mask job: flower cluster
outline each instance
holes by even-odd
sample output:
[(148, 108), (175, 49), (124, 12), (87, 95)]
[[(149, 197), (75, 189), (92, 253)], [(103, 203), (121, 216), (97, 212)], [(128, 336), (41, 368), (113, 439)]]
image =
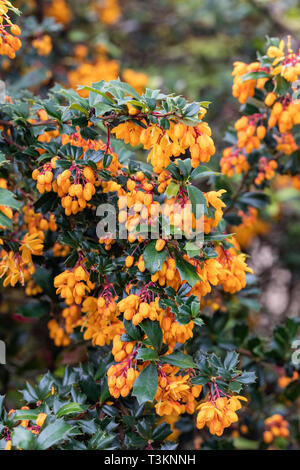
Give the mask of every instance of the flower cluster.
[(156, 402), (155, 406), (156, 412), (159, 416), (170, 415), (179, 415), (185, 413), (194, 414), (196, 402), (194, 398), (198, 398), (202, 390), (202, 386), (196, 385), (191, 385), (190, 380), (190, 375), (188, 374), (183, 375), (178, 374), (179, 368), (166, 364), (158, 368), (159, 375), (158, 388), (155, 397)]
[(290, 433), (288, 428), (289, 424), (286, 420), (284, 420), (283, 416), (279, 414), (274, 414), (266, 419), (265, 422), (265, 430), (263, 434), (264, 441), (267, 445), (268, 444), (272, 443), (275, 438), (278, 437), (283, 437), (287, 438), (288, 437)]
[(20, 49), (22, 45), (21, 41), (18, 36), (21, 34), (21, 30), (19, 26), (12, 23), (9, 17), (9, 12), (11, 11), (18, 14), (18, 10), (12, 6), (11, 2), (7, 0), (1, 0), (0, 5), (0, 55), (7, 55), (10, 59), (14, 59), (16, 55), (16, 51)]
[(242, 408), (241, 401), (248, 401), (245, 397), (237, 395), (238, 396), (225, 396), (221, 391), (216, 388), (215, 392), (213, 395), (209, 392), (209, 400), (202, 403), (198, 406), (199, 411), (197, 417), (197, 428), (202, 429), (206, 425), (209, 429), (210, 433), (219, 436), (223, 434), (225, 428), (238, 421), (238, 414), (235, 412)]
[[(170, 122), (170, 129), (163, 129), (158, 125), (154, 124), (149, 126), (144, 129), (131, 121), (126, 122), (118, 125), (113, 131), (117, 139), (121, 139), (126, 143), (130, 143), (132, 146), (143, 145), (144, 149), (149, 150), (148, 159), (151, 163), (155, 173), (161, 173), (169, 164), (172, 157), (178, 157), (189, 149), (191, 154), (191, 163), (194, 168), (198, 166), (200, 162), (208, 162), (215, 151), (214, 143), (211, 137), (211, 131), (207, 123), (202, 122), (193, 128), (179, 122), (177, 123)], [(204, 115), (206, 110), (202, 110), (201, 119)]]
[(86, 269), (79, 263), (78, 266), (72, 269), (69, 269), (56, 276), (54, 280), (54, 285), (56, 289), (56, 293), (61, 295), (67, 305), (77, 304), (80, 305), (84, 297), (86, 297), (87, 292), (89, 292), (94, 288), (94, 284), (90, 282), (88, 273)]

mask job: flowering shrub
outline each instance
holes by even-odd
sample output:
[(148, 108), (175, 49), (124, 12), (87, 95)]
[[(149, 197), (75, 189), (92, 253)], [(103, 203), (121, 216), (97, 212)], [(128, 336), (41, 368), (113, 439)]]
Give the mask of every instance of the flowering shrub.
[[(3, 288), (22, 286), (31, 299), (22, 311), (46, 317), (50, 337), (57, 348), (82, 345), (87, 353), (80, 365), (62, 370), (61, 376), (47, 372), (34, 386), (28, 383), (22, 392), (25, 406), (7, 411), (1, 400), (0, 447), (7, 449), (175, 449), (176, 445), (175, 423), (184, 415), (190, 428), (201, 430), (206, 447), (218, 446), (223, 433), (248, 433), (247, 408), (257, 415), (263, 398), (263, 377), (284, 368), (291, 381), (282, 382), (285, 400), (295, 401), (300, 393), (298, 376), (291, 362), (292, 343), (299, 330), (299, 319), (290, 318), (276, 328), (270, 343), (251, 331), (249, 316), (255, 280), (242, 249), (256, 233), (264, 233), (266, 226), (259, 218), (259, 210), (268, 204), (268, 187), (276, 175), (285, 175), (299, 188), (299, 138), (300, 110), (294, 83), (300, 74), (300, 56), (282, 42), (270, 38), (266, 54), (250, 65), (238, 62), (234, 66), (233, 94), (242, 104), (242, 116), (226, 136), (230, 141), (220, 161), (220, 172), (208, 166), (216, 149), (206, 117), (209, 101), (192, 102), (182, 97), (145, 87), (145, 77), (127, 72), (127, 82), (117, 79), (118, 65), (114, 67), (113, 76), (90, 82), (89, 68), (79, 67), (69, 84), (73, 87), (80, 82), (79, 91), (56, 84), (44, 98), (26, 90), (8, 94), (1, 108), (0, 201), (1, 250), (0, 273)], [(280, 437), (278, 445), (284, 448), (295, 444), (290, 438), (289, 423), (282, 415), (269, 413), (253, 432), (265, 447)], [(50, 54), (52, 46), (50, 35), (33, 38), (32, 45), (40, 56)], [(109, 10), (99, 9), (101, 19), (111, 25), (120, 16), (118, 2), (111, 2)], [(8, 38), (3, 25), (3, 50), (12, 58), (19, 42)], [(10, 3), (3, 1), (3, 18), (7, 23)], [(63, 12), (54, 4), (49, 7), (55, 17)], [(11, 25), (11, 35), (20, 33), (18, 26)], [(71, 21), (71, 12), (63, 13), (63, 20)], [(78, 57), (86, 57), (86, 51), (78, 51)]]

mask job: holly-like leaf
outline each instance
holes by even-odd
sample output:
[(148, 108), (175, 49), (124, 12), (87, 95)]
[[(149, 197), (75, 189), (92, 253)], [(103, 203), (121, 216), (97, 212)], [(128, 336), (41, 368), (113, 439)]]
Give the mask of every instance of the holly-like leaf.
[(153, 402), (157, 390), (158, 384), (158, 378), (157, 367), (155, 363), (151, 362), (145, 369), (143, 369), (136, 380), (133, 385), (133, 396), (135, 396), (140, 404), (142, 404), (148, 401)]
[(176, 261), (176, 266), (179, 272), (182, 281), (186, 281), (193, 287), (196, 283), (200, 281), (200, 279), (196, 272), (195, 267), (190, 263), (183, 258), (179, 253), (175, 252), (174, 256)]
[(50, 448), (59, 443), (63, 443), (67, 437), (70, 433), (75, 431), (76, 427), (68, 424), (61, 418), (49, 424), (42, 430), (37, 439), (37, 448), (40, 450), (45, 450)]
[(0, 205), (1, 205), (12, 208), (12, 209), (19, 210), (20, 206), (20, 202), (16, 200), (15, 195), (10, 191), (6, 189), (2, 188), (0, 188)]
[(182, 369), (191, 368), (195, 368), (196, 366), (191, 356), (188, 355), (181, 352), (176, 352), (166, 356), (161, 357), (161, 362), (163, 363), (167, 363), (171, 365), (179, 367)]
[(143, 360), (144, 362), (149, 361), (157, 361), (159, 358), (156, 351), (152, 349), (148, 348), (140, 348), (138, 351), (137, 359)]
[(77, 414), (82, 412), (86, 410), (86, 406), (84, 406), (79, 403), (67, 403), (61, 407), (56, 414), (57, 418), (60, 418), (67, 415), (73, 414)]
[(163, 249), (163, 250), (159, 252), (155, 249), (156, 241), (157, 240), (152, 240), (146, 247), (144, 251), (143, 256), (145, 263), (145, 268), (150, 271), (151, 274), (154, 274), (162, 268), (163, 263), (167, 257), (167, 253), (166, 249)]
[(152, 321), (149, 319), (145, 319), (140, 325), (143, 330), (148, 337), (149, 340), (153, 347), (158, 351), (160, 350), (162, 343), (163, 336), (159, 321)]

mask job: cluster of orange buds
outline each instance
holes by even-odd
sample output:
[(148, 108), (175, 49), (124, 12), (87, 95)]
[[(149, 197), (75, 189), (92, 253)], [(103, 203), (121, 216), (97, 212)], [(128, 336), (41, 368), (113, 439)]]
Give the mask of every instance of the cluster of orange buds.
[(238, 414), (235, 412), (242, 408), (241, 401), (248, 401), (245, 397), (237, 395), (238, 396), (229, 396), (219, 389), (215, 381), (212, 384), (208, 383), (209, 387), (208, 400), (202, 403), (198, 407), (199, 412), (198, 412), (196, 425), (198, 429), (202, 429), (206, 426), (208, 427), (211, 434), (219, 436), (223, 434), (225, 428), (238, 421)]
[(57, 231), (57, 226), (54, 214), (50, 214), (48, 219), (44, 217), (41, 213), (36, 213), (31, 205), (28, 205), (23, 208), (24, 217), (24, 221), (26, 225), (28, 233), (32, 234), (37, 233), (39, 238), (43, 241), (45, 236), (44, 232), (49, 230), (53, 232)]
[[(78, 166), (74, 165), (67, 170), (64, 170), (57, 178), (57, 192), (61, 199), (61, 203), (66, 215), (76, 214), (87, 206), (87, 202), (91, 200), (96, 191), (94, 183), (96, 178), (93, 170), (87, 166), (82, 170)], [(72, 171), (75, 170), (75, 176), (73, 179)]]
[(257, 176), (254, 181), (256, 185), (258, 185), (262, 184), (264, 180), (271, 180), (275, 175), (275, 170), (277, 169), (278, 165), (276, 161), (274, 160), (269, 160), (265, 157), (260, 157), (258, 164), (258, 171), (259, 169)]
[(73, 331), (79, 324), (79, 321), (81, 317), (81, 312), (80, 308), (76, 305), (72, 305), (62, 310), (62, 316), (64, 319), (65, 323), (64, 327), (66, 334), (70, 335)]
[(148, 318), (153, 321), (158, 320), (160, 314), (162, 310), (159, 306), (159, 297), (155, 297), (154, 293), (148, 290), (149, 284), (147, 284), (139, 291), (138, 295), (132, 294), (121, 300), (118, 304), (118, 311), (124, 314), (124, 319), (132, 321), (133, 325), (137, 325), (145, 319)]
[(104, 24), (112, 25), (116, 23), (120, 18), (121, 14), (121, 11), (120, 6), (118, 0), (105, 0), (98, 3), (96, 3), (95, 6), (100, 18), (101, 22), (106, 23)]
[[(10, 219), (14, 218), (13, 217), (13, 212), (11, 208), (6, 206), (0, 205), (0, 212)], [(7, 182), (4, 178), (0, 178), (0, 188), (7, 189)], [(0, 226), (1, 228), (1, 224)]]
[[(93, 297), (88, 297), (84, 300), (82, 311), (84, 312), (93, 310), (96, 308), (98, 312), (101, 316), (109, 317), (113, 314), (116, 314), (117, 309), (116, 298), (117, 300), (117, 295), (112, 284), (110, 283), (102, 287), (97, 298)], [(113, 290), (113, 293), (110, 291)]]
[(143, 172), (139, 171), (134, 177), (132, 176), (127, 182), (127, 188), (128, 192), (125, 193), (119, 198), (118, 203), (119, 212), (118, 219), (120, 224), (125, 224), (126, 229), (128, 232), (128, 240), (131, 244), (137, 240), (140, 241), (144, 240), (143, 235), (138, 233), (137, 227), (144, 224), (147, 225), (153, 218), (157, 217), (159, 210), (159, 204), (153, 201), (153, 195), (154, 185), (146, 179)]
[(127, 357), (125, 361), (119, 363), (111, 366), (110, 367), (107, 372), (108, 380), (108, 385), (110, 394), (115, 398), (124, 397), (128, 396), (132, 388), (133, 384), (137, 378), (139, 374), (139, 370), (135, 367), (133, 367), (133, 361), (135, 353), (133, 353)]
[(70, 248), (68, 245), (64, 245), (57, 242), (53, 245), (52, 249), (54, 258), (55, 257), (63, 257), (67, 256), (70, 252)]
[[(22, 43), (18, 36), (21, 34), (21, 30), (19, 26), (11, 23), (7, 15), (8, 10), (7, 5), (5, 5), (6, 2), (2, 0), (0, 3), (0, 55), (7, 55), (10, 59), (14, 59), (16, 55), (16, 51), (20, 50)], [(10, 28), (10, 32), (8, 32), (8, 28)], [(4, 18), (6, 22), (3, 21)]]
[[(106, 169), (116, 176), (117, 171), (121, 168), (121, 164), (119, 163), (117, 154), (111, 150), (109, 145), (105, 144), (101, 139), (97, 140), (89, 139), (84, 139), (81, 135), (80, 128), (76, 128), (76, 132), (70, 135), (64, 134), (62, 136), (62, 144), (65, 145), (69, 143), (74, 146), (79, 147), (83, 149), (83, 153), (80, 157), (81, 160), (84, 156), (84, 153), (91, 149), (95, 151), (102, 150), (108, 154), (112, 156), (112, 161)], [(97, 170), (103, 170), (104, 168), (102, 159), (96, 163)], [(100, 185), (100, 181), (96, 181), (95, 184), (96, 186)], [(80, 81), (76, 83), (76, 87), (79, 82), (82, 83)]]
[(277, 142), (276, 150), (280, 152), (282, 152), (286, 155), (289, 155), (296, 151), (297, 151), (298, 147), (297, 143), (295, 141), (293, 134), (289, 132), (282, 134), (278, 136), (274, 136)]
[(32, 41), (32, 45), (40, 56), (45, 56), (49, 55), (52, 49), (52, 42), (51, 37), (47, 34), (42, 34)]
[(31, 279), (30, 278), (26, 284), (25, 290), (25, 294), (28, 296), (34, 296), (39, 294), (43, 292), (43, 289), (38, 285)]
[(86, 293), (92, 291), (90, 290), (94, 288), (94, 284), (89, 280), (89, 275), (85, 267), (81, 265), (79, 261), (76, 267), (67, 270), (61, 273), (54, 278), (54, 285), (56, 288), (56, 293), (61, 295), (67, 305), (77, 304), (77, 305), (81, 304), (84, 297), (86, 297)]
[(192, 206), (188, 197), (186, 189), (185, 190), (181, 185), (175, 198), (166, 199), (164, 204), (162, 207), (162, 214), (168, 219), (170, 224), (182, 231), (187, 237), (192, 237), (193, 230), (197, 229), (197, 224), (204, 221), (202, 213), (196, 218), (192, 210)]
[(180, 287), (181, 281), (179, 273), (176, 267), (176, 262), (174, 258), (169, 257), (164, 261), (160, 270), (155, 273), (151, 275), (152, 282), (158, 282), (160, 286), (166, 285), (172, 287), (176, 290)]
[(200, 300), (212, 290), (211, 286), (222, 285), (225, 292), (235, 293), (246, 287), (246, 272), (253, 273), (252, 269), (248, 267), (247, 263), (245, 261), (246, 255), (240, 252), (239, 251), (239, 246), (235, 239), (231, 238), (229, 241), (233, 246), (227, 249), (222, 246), (217, 246), (215, 249), (218, 255), (218, 258), (205, 260), (201, 263), (197, 260), (189, 258), (185, 256), (186, 260), (196, 267), (196, 272), (201, 280), (195, 284), (191, 291), (191, 295), (196, 295)]
[(249, 97), (253, 97), (255, 92), (255, 88), (263, 89), (265, 84), (268, 79), (266, 78), (255, 79), (244, 81), (243, 76), (247, 74), (252, 72), (263, 71), (268, 71), (268, 69), (262, 68), (260, 62), (254, 62), (250, 64), (243, 63), (243, 62), (238, 61), (234, 63), (234, 68), (232, 74), (234, 77), (232, 91), (233, 96), (238, 99), (241, 104), (245, 104)]
[(208, 162), (215, 151), (214, 143), (211, 137), (211, 130), (207, 123), (203, 122), (194, 127), (189, 127), (184, 124), (171, 122), (169, 130), (163, 130), (159, 127), (154, 125), (142, 130), (140, 138), (144, 148), (150, 150), (147, 161), (151, 161), (155, 173), (161, 173), (169, 165), (171, 156), (178, 157), (189, 149), (191, 154), (191, 164), (194, 169), (202, 162)]
[(170, 183), (172, 179), (169, 172), (165, 170), (163, 170), (158, 176), (157, 180), (159, 184), (158, 183), (157, 190), (159, 194), (163, 194)]
[(156, 404), (155, 405), (156, 412), (159, 416), (168, 415), (179, 415), (185, 413), (193, 414), (195, 410), (195, 406), (196, 402), (194, 398), (198, 398), (202, 390), (202, 386), (198, 385), (192, 385), (190, 382), (190, 375), (189, 373), (183, 376), (178, 373), (180, 368), (166, 364), (162, 366), (158, 366), (158, 388), (155, 397)]
[(83, 329), (85, 329), (84, 334), (84, 339), (87, 340), (91, 339), (93, 345), (103, 346), (110, 343), (117, 334), (118, 336), (123, 328), (123, 324), (118, 318), (119, 312), (118, 312), (116, 303), (117, 295), (111, 283), (108, 283), (101, 288), (97, 298), (89, 296), (84, 300), (81, 311), (85, 314), (80, 321)]
[[(133, 353), (134, 348), (136, 344), (136, 341), (127, 342), (123, 342), (121, 339), (121, 335), (117, 335), (113, 338), (113, 342), (112, 353), (116, 362), (121, 362), (123, 361), (129, 356)], [(121, 332), (124, 333), (125, 331)]]
[(53, 174), (52, 170), (56, 168), (56, 162), (58, 158), (59, 157), (53, 157), (50, 162), (48, 162), (43, 165), (39, 168), (33, 170), (32, 175), (33, 180), (37, 181), (37, 190), (42, 194), (45, 192), (50, 192), (53, 188), (53, 183), (52, 185), (53, 178)]
[(257, 113), (250, 116), (243, 116), (237, 120), (234, 126), (237, 132), (237, 144), (240, 149), (244, 147), (247, 153), (251, 153), (253, 149), (258, 149), (261, 144), (261, 140), (265, 139), (266, 131), (266, 127), (262, 124), (264, 117), (261, 113)]
[[(300, 101), (292, 101), (291, 95), (286, 95), (285, 97), (281, 98), (273, 105), (271, 113), (268, 122), (268, 127), (271, 128), (278, 125), (279, 131), (283, 133), (290, 131), (294, 126), (300, 124)], [(268, 99), (269, 95), (268, 94), (265, 101)], [(270, 100), (271, 103), (271, 97)]]
[(242, 211), (238, 211), (238, 215), (242, 220), (241, 224), (237, 226), (233, 226), (232, 230), (235, 234), (235, 238), (236, 238), (241, 247), (246, 247), (252, 242), (253, 238), (257, 235), (265, 234), (269, 231), (270, 227), (268, 223), (263, 221), (259, 217), (258, 210), (253, 207), (249, 207), (248, 211), (245, 213)]
[(225, 175), (232, 177), (234, 173), (239, 174), (249, 171), (249, 164), (246, 157), (242, 152), (240, 148), (233, 149), (232, 147), (228, 147), (224, 149), (222, 158), (220, 160), (220, 164), (221, 172)]
[(264, 443), (269, 444), (273, 442), (274, 438), (278, 437), (282, 437), (286, 438), (289, 437), (289, 428), (288, 430), (289, 423), (285, 420), (284, 419), (282, 415), (278, 414), (274, 414), (266, 419), (265, 422), (265, 430), (263, 434)]
[(297, 371), (293, 371), (293, 375), (290, 377), (286, 375), (283, 375), (279, 377), (278, 382), (279, 387), (283, 388), (287, 387), (290, 383), (299, 379), (299, 374)]
[(291, 82), (295, 82), (300, 74), (300, 70), (299, 51), (297, 53), (292, 50), (290, 36), (288, 39), (288, 49), (287, 53), (284, 52), (285, 44), (284, 40), (281, 40), (278, 47), (276, 46), (270, 46), (267, 51), (268, 57), (274, 59), (272, 66), (272, 74), (277, 75), (279, 74), (284, 77), (287, 81)]
[(72, 12), (65, 0), (52, 0), (51, 3), (47, 4), (45, 7), (45, 16), (55, 18), (56, 22), (59, 23), (66, 25), (71, 21), (72, 17)]
[[(83, 86), (90, 86), (100, 80), (110, 81), (118, 78), (120, 71), (120, 65), (118, 60), (110, 60), (107, 55), (106, 51), (101, 46), (101, 51), (97, 46), (98, 54), (93, 61), (85, 60), (86, 54), (84, 56), (85, 50), (81, 48), (80, 52), (76, 49), (76, 55), (73, 62), (78, 63), (78, 67), (72, 70), (68, 73), (68, 80), (71, 87), (77, 90), (78, 84), (79, 83)], [(85, 89), (80, 89), (78, 94), (83, 97), (88, 97), (89, 91)]]
[(49, 335), (50, 337), (54, 342), (54, 343), (57, 347), (64, 346), (68, 346), (70, 343), (70, 339), (68, 335), (66, 333), (63, 327), (61, 327), (57, 321), (58, 320), (52, 319), (48, 322)]
[[(147, 161), (151, 161), (155, 173), (161, 173), (169, 165), (171, 156), (178, 157), (190, 148), (192, 167), (194, 168), (198, 166), (200, 162), (208, 162), (215, 151), (214, 143), (211, 137), (211, 130), (206, 122), (202, 122), (193, 128), (184, 124), (171, 122), (169, 129), (162, 129), (158, 124), (152, 124), (143, 129), (132, 121), (127, 121), (120, 124), (112, 130), (117, 139), (121, 139), (126, 143), (136, 146), (142, 144), (145, 150), (150, 150)], [(157, 117), (164, 117), (159, 113), (152, 113)], [(204, 116), (205, 110), (201, 110), (200, 118)]]
[(106, 234), (106, 236), (99, 239), (99, 242), (102, 246), (103, 244), (106, 251), (107, 251), (111, 250), (112, 244), (113, 246), (116, 242), (116, 241), (113, 237), (112, 239), (112, 234)]
[(173, 352), (172, 351), (177, 343), (183, 344), (187, 342), (193, 335), (194, 322), (192, 321), (186, 324), (180, 324), (177, 320), (175, 315), (167, 307), (166, 311), (163, 311), (159, 319), (161, 327), (163, 334), (163, 342), (169, 345), (169, 352)]

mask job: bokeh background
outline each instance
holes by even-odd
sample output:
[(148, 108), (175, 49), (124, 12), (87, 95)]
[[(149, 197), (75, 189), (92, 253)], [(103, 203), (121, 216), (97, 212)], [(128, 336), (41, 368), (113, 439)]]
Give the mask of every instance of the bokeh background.
[[(293, 37), (294, 46), (300, 45), (300, 4), (296, 0), (51, 0), (19, 0), (13, 3), (23, 12), (17, 23), (22, 27), (22, 47), (14, 61), (4, 58), (0, 59), (1, 80), (5, 82), (7, 91), (28, 89), (44, 97), (57, 81), (66, 87), (76, 89), (77, 85), (87, 85), (102, 79), (108, 80), (120, 77), (141, 91), (147, 86), (181, 94), (193, 100), (212, 101), (207, 118), (212, 129), (217, 151), (212, 163), (216, 168), (225, 144), (226, 131), (238, 117), (239, 105), (231, 95), (232, 77), (232, 66), (235, 60), (250, 62), (255, 60), (257, 50), (263, 54), (266, 36)], [(250, 262), (258, 279), (251, 287), (254, 299), (244, 298), (244, 307), (251, 310), (250, 320), (258, 331), (268, 337), (273, 326), (288, 316), (299, 316), (300, 284), (299, 276), (300, 256), (299, 246), (300, 226), (299, 192), (280, 177), (272, 185), (270, 193), (272, 203), (263, 215), (259, 226), (250, 225), (239, 233), (240, 241), (251, 257)], [(48, 369), (63, 368), (65, 364), (76, 364), (85, 358), (85, 349), (81, 347), (61, 349), (54, 347), (48, 335), (42, 304), (24, 304), (24, 292), (17, 289), (0, 291), (0, 338), (5, 338), (7, 343), (7, 366), (0, 366), (0, 393), (7, 393), (11, 406), (18, 404), (19, 396), (16, 390), (24, 385), (25, 380), (33, 379)]]

